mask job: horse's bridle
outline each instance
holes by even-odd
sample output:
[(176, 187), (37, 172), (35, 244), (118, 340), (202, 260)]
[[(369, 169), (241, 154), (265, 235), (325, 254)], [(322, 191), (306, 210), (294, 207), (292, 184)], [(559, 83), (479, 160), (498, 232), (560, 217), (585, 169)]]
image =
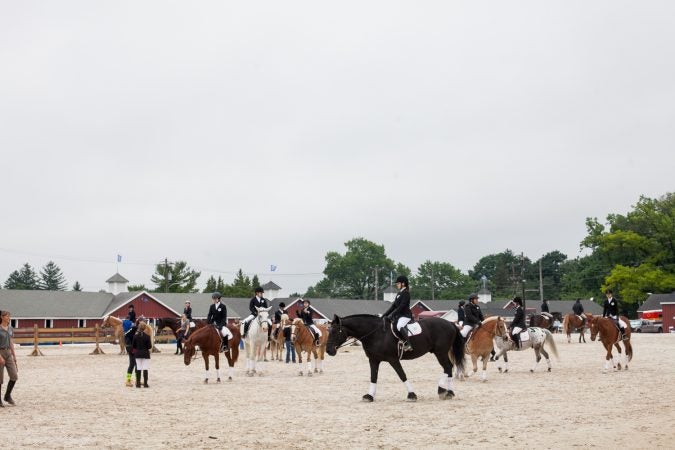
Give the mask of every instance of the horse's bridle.
[[(360, 342), (363, 339), (374, 333), (377, 329), (378, 328), (374, 328), (373, 330), (367, 333), (361, 337), (360, 338), (354, 337), (352, 336), (353, 341), (349, 341), (349, 337), (345, 337), (345, 342), (344, 342), (340, 345), (335, 347), (336, 350), (342, 347), (344, 347), (348, 345), (352, 345), (354, 343), (358, 341)], [(341, 321), (338, 327), (338, 334), (346, 336), (346, 333), (343, 332)]]

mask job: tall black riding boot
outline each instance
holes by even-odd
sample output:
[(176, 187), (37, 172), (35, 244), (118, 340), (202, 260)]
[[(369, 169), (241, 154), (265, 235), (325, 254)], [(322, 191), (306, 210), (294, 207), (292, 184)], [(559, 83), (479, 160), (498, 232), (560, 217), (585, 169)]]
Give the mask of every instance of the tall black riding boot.
[(242, 337), (242, 339), (245, 339), (247, 336), (248, 331), (250, 326), (250, 322), (245, 322), (244, 325), (244, 333)]
[(224, 353), (228, 353), (229, 351), (229, 339), (227, 336), (223, 336), (225, 337), (222, 337), (221, 345), (221, 349)]
[(403, 340), (403, 351), (412, 351), (413, 349), (412, 344), (411, 346), (410, 340), (406, 326), (403, 326), (399, 331), (401, 336)]
[(140, 388), (141, 386), (141, 372), (138, 370), (136, 370), (136, 388)]
[(149, 388), (148, 381), (148, 370), (143, 370), (143, 378), (144, 384), (142, 385), (146, 388)]
[[(4, 406), (1, 399), (0, 400), (0, 407), (4, 407)], [(0, 384), (0, 394), (1, 392), (2, 384)]]
[(16, 380), (10, 380), (8, 384), (6, 392), (4, 396), (4, 399), (8, 404), (15, 405), (15, 403), (12, 398), (11, 395), (12, 390), (16, 383)]

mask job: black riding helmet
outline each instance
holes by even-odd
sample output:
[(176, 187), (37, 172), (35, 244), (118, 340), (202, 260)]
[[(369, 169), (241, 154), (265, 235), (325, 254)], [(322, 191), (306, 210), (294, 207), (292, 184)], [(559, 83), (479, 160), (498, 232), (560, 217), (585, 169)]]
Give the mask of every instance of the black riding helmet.
[(471, 302), (473, 301), (471, 300), (477, 299), (479, 298), (477, 294), (473, 293), (469, 295), (468, 301)]
[(409, 285), (409, 281), (407, 277), (403, 276), (398, 276), (396, 280), (396, 283), (401, 283), (406, 287), (410, 286)]
[(213, 292), (211, 298), (214, 299), (219, 299), (221, 298), (221, 294), (218, 292)]
[(522, 306), (522, 299), (518, 296), (513, 299), (513, 303), (515, 303), (521, 306)]
[(264, 291), (262, 287), (256, 287), (255, 289), (255, 293), (263, 293)]

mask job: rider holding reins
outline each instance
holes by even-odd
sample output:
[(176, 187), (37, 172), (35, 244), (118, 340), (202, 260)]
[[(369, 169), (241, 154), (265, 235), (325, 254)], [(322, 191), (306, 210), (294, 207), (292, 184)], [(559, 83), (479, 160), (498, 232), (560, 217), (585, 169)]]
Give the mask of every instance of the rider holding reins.
[(513, 320), (512, 321), (510, 326), (511, 330), (511, 338), (513, 339), (516, 349), (520, 349), (521, 344), (520, 341), (520, 333), (526, 328), (525, 319), (525, 313), (522, 304), (522, 299), (518, 296), (513, 299), (513, 303), (517, 305)]
[(214, 325), (222, 337), (222, 342), (221, 344), (223, 352), (229, 353), (228, 340), (233, 337), (232, 333), (227, 327), (227, 307), (221, 301), (221, 294), (215, 291), (212, 295), (213, 304), (210, 307), (207, 318), (207, 323)]
[(465, 320), (462, 328), (460, 332), (462, 336), (465, 340), (471, 330), (480, 326), (484, 318), (483, 314), (478, 303), (478, 294), (472, 293), (469, 297), (469, 303), (464, 306)]
[(618, 304), (617, 300), (613, 297), (613, 293), (611, 289), (607, 289), (605, 292), (607, 298), (603, 304), (603, 317), (609, 317), (614, 320), (620, 331), (622, 339), (627, 339), (626, 332), (627, 324), (620, 319), (618, 311)]
[[(258, 313), (257, 308), (268, 308), (268, 301), (263, 296), (264, 291), (262, 287), (256, 287), (254, 297), (250, 299), (249, 305), (250, 315), (246, 317), (243, 321), (244, 325), (244, 332), (242, 336), (242, 340), (246, 338), (250, 326), (250, 322), (257, 317)], [(271, 323), (268, 318), (269, 329), (271, 332)], [(268, 332), (268, 339), (269, 337), (269, 331)]]

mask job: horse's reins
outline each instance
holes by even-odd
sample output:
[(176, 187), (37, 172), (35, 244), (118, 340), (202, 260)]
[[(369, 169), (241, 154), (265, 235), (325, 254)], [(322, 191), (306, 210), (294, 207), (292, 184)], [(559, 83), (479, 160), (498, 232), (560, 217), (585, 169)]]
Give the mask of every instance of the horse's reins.
[[(354, 344), (355, 342), (360, 341), (365, 338), (377, 331), (377, 328), (376, 328), (359, 338), (353, 337), (350, 338), (353, 340), (346, 339), (346, 341), (342, 344), (338, 346), (336, 346), (336, 350), (340, 348), (345, 346)], [(342, 330), (342, 326), (340, 323), (339, 329), (339, 333), (344, 334)]]

